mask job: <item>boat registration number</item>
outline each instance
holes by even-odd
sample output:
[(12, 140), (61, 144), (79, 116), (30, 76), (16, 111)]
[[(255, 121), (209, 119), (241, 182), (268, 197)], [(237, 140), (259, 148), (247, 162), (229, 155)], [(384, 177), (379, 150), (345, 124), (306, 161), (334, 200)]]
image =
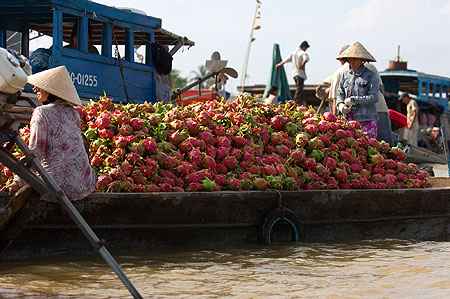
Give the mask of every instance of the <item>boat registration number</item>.
[(70, 72), (70, 76), (74, 84), (83, 85), (81, 86), (97, 87), (98, 83), (97, 79), (97, 75), (86, 74)]

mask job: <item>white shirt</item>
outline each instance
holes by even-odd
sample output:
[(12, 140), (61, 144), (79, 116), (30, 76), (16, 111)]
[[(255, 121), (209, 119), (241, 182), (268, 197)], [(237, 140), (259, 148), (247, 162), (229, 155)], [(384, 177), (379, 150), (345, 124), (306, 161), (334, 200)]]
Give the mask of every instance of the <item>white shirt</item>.
[[(349, 69), (349, 65), (350, 64), (346, 63), (343, 65), (337, 70), (335, 72), (332, 76), (332, 80), (331, 80), (329, 96), (330, 99), (337, 98), (337, 89), (338, 91), (340, 81), (343, 73)], [(385, 99), (381, 91), (378, 91), (377, 111), (379, 112), (383, 112), (388, 113), (388, 107), (387, 107)], [(378, 71), (374, 65), (370, 63), (365, 63), (364, 66), (375, 73), (377, 76), (379, 80), (380, 84), (381, 87), (382, 85), (382, 81)]]
[(310, 60), (309, 56), (306, 52), (301, 49), (298, 49), (290, 53), (289, 57), (284, 60), (283, 63), (292, 62), (293, 64), (292, 77), (300, 76), (302, 78), (306, 80), (307, 78), (305, 71), (305, 67), (301, 70), (298, 69), (302, 66), (303, 61), (308, 61)]
[(272, 94), (269, 94), (269, 96), (265, 98), (264, 103), (268, 105), (272, 104), (276, 106), (278, 105), (278, 101), (276, 96)]

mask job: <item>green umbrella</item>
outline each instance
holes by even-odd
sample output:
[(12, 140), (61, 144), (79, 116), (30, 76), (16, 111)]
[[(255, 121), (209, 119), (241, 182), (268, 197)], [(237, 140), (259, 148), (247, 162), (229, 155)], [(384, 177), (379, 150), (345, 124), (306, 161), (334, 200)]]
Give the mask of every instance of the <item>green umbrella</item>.
[(273, 55), (270, 73), (269, 79), (264, 92), (263, 98), (266, 98), (270, 89), (272, 85), (276, 85), (278, 88), (278, 92), (277, 96), (279, 97), (279, 101), (287, 101), (292, 99), (289, 86), (284, 68), (284, 66), (282, 66), (277, 69), (275, 67), (276, 64), (282, 61), (280, 51), (279, 44), (274, 44), (273, 51)]

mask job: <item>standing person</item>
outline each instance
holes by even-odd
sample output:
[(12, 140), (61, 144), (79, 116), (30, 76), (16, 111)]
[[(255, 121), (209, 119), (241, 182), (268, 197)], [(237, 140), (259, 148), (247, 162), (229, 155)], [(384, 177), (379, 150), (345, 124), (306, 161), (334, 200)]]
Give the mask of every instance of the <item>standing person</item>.
[[(85, 148), (80, 127), (80, 117), (78, 111), (71, 105), (82, 105), (79, 97), (65, 66), (60, 66), (29, 76), (28, 83), (34, 85), (34, 89), (40, 102), (51, 102), (48, 104), (37, 107), (33, 112), (30, 123), (30, 136), (29, 147), (41, 163), (44, 168), (70, 200), (78, 200), (84, 198), (94, 191), (97, 177), (90, 164), (89, 158)], [(9, 189), (10, 194), (17, 191), (25, 182), (18, 177), (14, 177), (14, 182), (5, 188)]]
[(274, 85), (272, 85), (268, 93), (268, 96), (264, 99), (264, 103), (268, 105), (273, 104), (271, 105), (278, 106), (278, 101), (277, 97), (278, 91), (278, 86)]
[[(333, 114), (337, 115), (338, 113), (336, 105), (337, 93), (339, 86), (340, 81), (343, 73), (349, 69), (346, 59), (339, 59), (339, 57), (336, 59), (339, 61), (341, 65), (335, 72), (331, 77), (330, 88), (329, 95), (328, 96), (330, 100), (332, 103), (332, 112)], [(340, 55), (351, 45), (344, 45), (339, 52), (339, 56)]]
[(294, 100), (297, 105), (308, 105), (304, 97), (303, 90), (304, 86), (304, 82), (307, 78), (305, 68), (306, 63), (310, 60), (309, 56), (305, 51), (310, 47), (307, 41), (303, 41), (300, 45), (299, 49), (296, 50), (290, 53), (289, 57), (274, 66), (278, 69), (281, 66), (288, 62), (293, 62), (293, 68), (292, 75), (294, 79), (296, 86), (296, 91), (294, 96)]
[(405, 93), (400, 96), (400, 100), (407, 105), (407, 127), (404, 132), (404, 139), (411, 145), (418, 146), (418, 131), (419, 127), (418, 116), (418, 105), (416, 101), (410, 98), (409, 94)]
[(337, 92), (337, 110), (345, 116), (349, 120), (355, 120), (360, 122), (362, 129), (366, 132), (368, 137), (376, 139), (378, 126), (378, 116), (376, 106), (378, 99), (379, 85), (379, 81), (375, 73), (364, 66), (364, 62), (368, 61), (376, 62), (375, 58), (366, 50), (362, 44), (358, 42), (354, 42), (350, 47), (337, 57), (337, 59), (345, 59), (349, 62), (350, 69), (344, 72), (339, 83), (339, 88)]
[[(382, 91), (382, 87), (383, 85), (382, 80), (377, 69), (373, 64), (369, 62), (365, 62), (364, 66), (375, 73), (380, 83), (379, 93), (377, 93), (378, 99), (376, 104), (379, 122), (379, 127), (377, 131), (377, 135), (376, 139), (380, 141), (383, 140), (387, 142), (391, 147), (394, 146), (391, 125), (388, 108)], [(336, 105), (336, 96), (342, 74), (350, 68), (346, 60), (347, 59), (338, 59), (341, 65), (341, 67), (333, 74), (329, 97), (333, 104), (333, 113), (336, 114), (337, 112), (335, 105)], [(341, 55), (350, 45), (345, 45), (340, 49), (339, 55)]]

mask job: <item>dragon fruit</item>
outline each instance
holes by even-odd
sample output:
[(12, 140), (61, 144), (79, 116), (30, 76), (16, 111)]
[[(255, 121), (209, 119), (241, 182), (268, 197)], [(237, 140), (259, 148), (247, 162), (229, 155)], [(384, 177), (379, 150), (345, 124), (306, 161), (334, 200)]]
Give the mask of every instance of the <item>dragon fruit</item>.
[(111, 123), (111, 118), (109, 114), (110, 113), (103, 112), (96, 118), (95, 123), (96, 127), (99, 129), (109, 129), (109, 127)]

